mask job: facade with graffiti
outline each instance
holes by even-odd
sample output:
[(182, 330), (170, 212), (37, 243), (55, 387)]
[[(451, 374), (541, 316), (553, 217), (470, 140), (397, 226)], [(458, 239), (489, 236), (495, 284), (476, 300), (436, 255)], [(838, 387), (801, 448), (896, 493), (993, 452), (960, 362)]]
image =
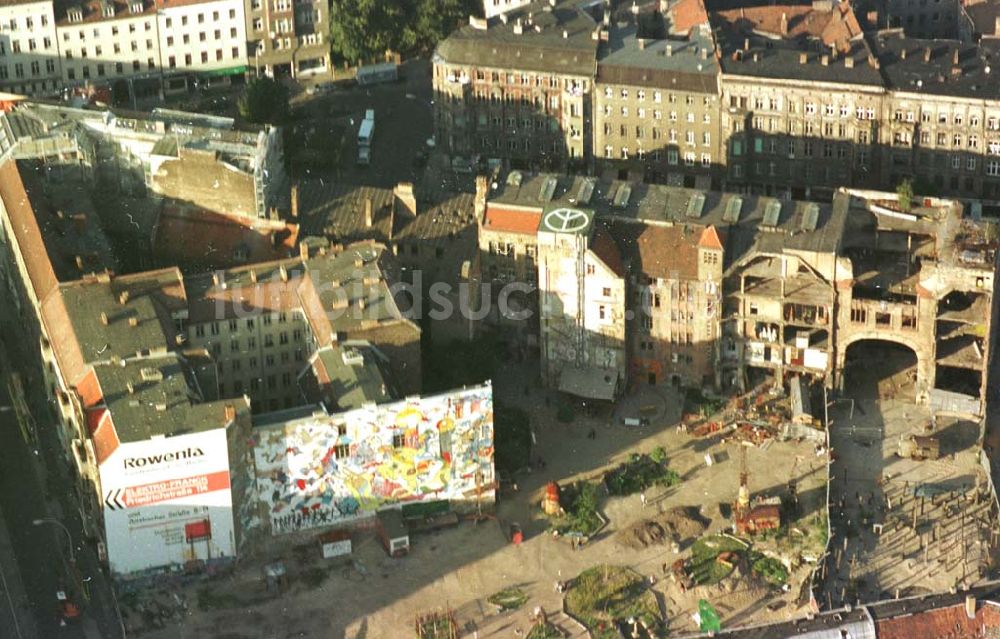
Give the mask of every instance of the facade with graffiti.
[(463, 505), (491, 505), (495, 498), (492, 387), (488, 382), (483, 386), (381, 405), (372, 405), (330, 416), (320, 410), (312, 416), (255, 429), (255, 454), (258, 495), (273, 534), (277, 534), (346, 523), (374, 515), (378, 510), (416, 502), (448, 500), (458, 509)]

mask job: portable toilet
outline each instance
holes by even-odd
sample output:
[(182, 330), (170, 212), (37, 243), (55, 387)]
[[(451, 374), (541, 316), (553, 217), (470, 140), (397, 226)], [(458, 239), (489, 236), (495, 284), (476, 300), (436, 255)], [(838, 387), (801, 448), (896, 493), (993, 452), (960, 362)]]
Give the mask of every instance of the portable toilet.
[(410, 547), (409, 533), (399, 510), (394, 509), (378, 512), (379, 528), (379, 535), (386, 552), (392, 557), (401, 557), (407, 555)]

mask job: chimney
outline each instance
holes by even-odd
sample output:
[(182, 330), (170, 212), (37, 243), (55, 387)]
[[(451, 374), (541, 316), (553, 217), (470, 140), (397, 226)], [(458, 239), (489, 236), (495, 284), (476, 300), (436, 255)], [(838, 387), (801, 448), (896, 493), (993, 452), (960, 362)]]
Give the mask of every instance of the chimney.
[(126, 305), (129, 300), (129, 292), (127, 290), (119, 292), (118, 300), (120, 305)]
[(932, 52), (930, 47), (926, 47), (924, 50), (924, 62), (931, 62)]
[(954, 65), (958, 65), (960, 56), (959, 53), (960, 53), (958, 49), (956, 48), (953, 52), (952, 60), (952, 64)]
[(79, 255), (75, 255), (75, 263), (78, 270), (82, 271), (84, 268), (84, 260), (83, 256)]
[(568, 30), (563, 29), (562, 35), (563, 39), (568, 39)]
[(489, 178), (484, 175), (477, 175), (475, 182), (474, 214), (478, 223), (482, 223), (484, 216), (487, 203), (489, 187)]
[(213, 283), (214, 286), (218, 286), (221, 282), (221, 278), (220, 273), (218, 270), (217, 272), (213, 273), (212, 277)]
[(605, 27), (610, 27), (611, 13), (610, 0), (604, 0), (603, 17), (603, 23)]
[(234, 405), (230, 404), (226, 404), (224, 408), (224, 417), (227, 424), (234, 421), (236, 417), (236, 410)]
[(669, 10), (669, 0), (659, 0), (659, 12), (662, 14), (666, 14)]
[(828, 66), (829, 62), (829, 56), (825, 54), (821, 56), (821, 62), (822, 66)]
[(998, 36), (1000, 36), (1000, 16), (997, 16), (995, 19), (994, 31), (993, 35)]
[(357, 305), (359, 309), (360, 310), (364, 310), (366, 306), (366, 302), (364, 297), (357, 299)]
[(780, 32), (782, 36), (788, 36), (788, 24), (787, 13), (783, 12), (781, 16), (780, 27)]
[(750, 48), (750, 42), (749, 38), (745, 38), (744, 42), (744, 46), (743, 49), (745, 50), (749, 50)]
[(700, 56), (702, 60), (707, 60), (708, 58), (709, 51), (708, 47), (702, 47), (700, 50)]
[(129, 394), (134, 394), (134, 390), (135, 391), (133, 382), (129, 381), (126, 384), (127, 390)]
[(805, 52), (801, 52), (799, 58), (799, 63), (802, 64), (806, 64), (808, 61), (808, 54)]
[(279, 269), (279, 272), (280, 278), (282, 282), (287, 282), (288, 280), (288, 273), (286, 267), (282, 264)]
[(410, 182), (400, 182), (394, 189), (394, 209), (397, 205), (408, 211), (410, 215), (415, 217), (418, 213), (417, 208), (417, 202), (415, 197), (413, 184)]
[(976, 600), (975, 596), (971, 595), (967, 595), (965, 599), (965, 611), (968, 619), (975, 619), (976, 615)]
[(759, 52), (755, 52), (757, 51), (753, 52), (753, 60), (755, 63), (760, 61), (760, 56)]
[(905, 60), (907, 56), (907, 49), (904, 47), (900, 52), (900, 58), (901, 60)]
[(297, 183), (291, 186), (290, 198), (291, 204), (291, 218), (298, 218), (299, 198), (299, 192)]
[(310, 252), (308, 244), (304, 242), (300, 242), (299, 246), (300, 252), (300, 260), (305, 261), (310, 258)]
[(673, 54), (673, 48), (672, 44), (668, 44), (667, 46), (666, 44), (665, 55), (670, 58)]
[(844, 63), (846, 68), (850, 69), (854, 68), (854, 61), (853, 57), (849, 56), (844, 59)]
[(373, 226), (374, 217), (373, 208), (373, 202), (370, 197), (365, 199), (364, 221), (365, 227), (369, 228)]
[(73, 218), (75, 229), (78, 234), (82, 234), (85, 232), (87, 225), (87, 215), (83, 213), (79, 213), (74, 215), (73, 214)]
[(250, 273), (251, 282), (255, 284), (259, 281), (257, 275), (256, 270), (252, 269), (251, 268)]
[(166, 412), (167, 408), (167, 404), (164, 402), (160, 402), (155, 405), (156, 412)]
[(107, 326), (109, 323), (109, 319), (107, 313), (103, 312), (101, 312), (100, 317), (100, 321), (102, 325)]
[(133, 315), (129, 317), (128, 322), (129, 326), (133, 328), (139, 327), (138, 326), (139, 322), (138, 317)]
[(515, 23), (513, 27), (513, 32), (515, 35), (519, 35), (523, 34), (523, 26), (520, 18), (518, 18)]
[(646, 46), (646, 39), (644, 38), (638, 38), (637, 41), (638, 46), (639, 50), (645, 50)]

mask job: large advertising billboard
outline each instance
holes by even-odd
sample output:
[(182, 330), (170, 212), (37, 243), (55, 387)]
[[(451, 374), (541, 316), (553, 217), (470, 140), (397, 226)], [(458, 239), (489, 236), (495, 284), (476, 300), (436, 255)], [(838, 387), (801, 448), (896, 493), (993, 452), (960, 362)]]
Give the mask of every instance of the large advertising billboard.
[(494, 499), (493, 397), (490, 384), (479, 387), (381, 405), (374, 405), (334, 415), (320, 415), (256, 430), (255, 454), (258, 496), (269, 514), (272, 533), (281, 533), (337, 524), (369, 516), (380, 509), (408, 503), (444, 500), (489, 503)]
[(225, 428), (204, 432), (123, 444), (100, 466), (108, 558), (112, 572), (124, 574), (171, 565), (181, 565), (192, 560), (207, 560), (234, 556), (235, 550), (227, 441)]

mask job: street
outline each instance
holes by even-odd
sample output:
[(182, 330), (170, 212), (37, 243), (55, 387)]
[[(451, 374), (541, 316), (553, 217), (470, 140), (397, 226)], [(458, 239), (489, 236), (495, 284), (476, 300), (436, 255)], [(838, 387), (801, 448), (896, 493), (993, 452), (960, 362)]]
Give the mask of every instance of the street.
[[(23, 440), (16, 413), (12, 411), (0, 411), (0, 510), (5, 521), (26, 597), (34, 615), (39, 637), (44, 638), (116, 639), (122, 636), (107, 581), (98, 566), (94, 550), (83, 543), (80, 521), (71, 502), (73, 490), (63, 471), (45, 480), (44, 466), (53, 468), (62, 462), (55, 459), (57, 436), (50, 426), (55, 419), (39, 397), (40, 387), (27, 385), (28, 404), (39, 426), (38, 448), (30, 446)], [(10, 371), (5, 368), (5, 362), (19, 362), (22, 375), (38, 381), (38, 372), (26, 370), (35, 364), (28, 351), (34, 344), (11, 340), (2, 347), (17, 351), (0, 358), (0, 406), (11, 406), (7, 385)], [(70, 625), (60, 626), (56, 592), (66, 588), (83, 607), (83, 618)], [(79, 573), (91, 595), (89, 603), (75, 585), (69, 566), (69, 541), (66, 537), (67, 530), (71, 536)], [(56, 523), (44, 521), (35, 526), (34, 521), (53, 519), (66, 525), (66, 531)], [(15, 306), (5, 302), (1, 307), (10, 312)], [(4, 323), (13, 323), (17, 318), (3, 317)], [(17, 335), (15, 329), (8, 329), (6, 335)]]

